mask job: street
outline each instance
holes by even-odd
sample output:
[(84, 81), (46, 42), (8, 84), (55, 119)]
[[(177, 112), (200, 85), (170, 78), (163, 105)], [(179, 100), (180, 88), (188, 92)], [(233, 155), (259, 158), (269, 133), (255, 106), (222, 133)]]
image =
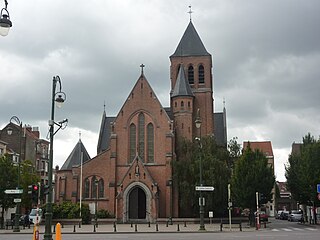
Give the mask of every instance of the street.
[[(132, 232), (116, 233), (112, 232), (104, 233), (106, 232), (84, 233), (78, 233), (66, 232), (62, 234), (62, 239), (70, 240), (91, 239), (95, 240), (106, 239), (120, 239), (145, 240), (149, 239), (156, 240), (165, 239), (192, 240), (196, 239), (202, 240), (223, 239), (221, 240), (238, 239), (266, 239), (297, 240), (301, 239), (308, 240), (319, 240), (320, 226), (316, 226), (307, 224), (302, 224), (295, 222), (289, 222), (285, 220), (281, 220), (271, 219), (266, 228), (262, 225), (261, 229), (257, 231), (253, 229), (244, 231), (234, 230), (230, 231), (226, 229), (222, 232), (218, 231), (208, 232), (200, 232), (196, 231), (190, 232), (183, 232), (183, 227), (181, 232), (148, 232), (140, 233)], [(0, 240), (20, 240), (32, 239), (32, 233), (25, 233), (15, 234), (10, 231), (0, 234)], [(41, 240), (43, 239), (43, 234), (41, 234)], [(206, 229), (209, 229), (208, 224)]]

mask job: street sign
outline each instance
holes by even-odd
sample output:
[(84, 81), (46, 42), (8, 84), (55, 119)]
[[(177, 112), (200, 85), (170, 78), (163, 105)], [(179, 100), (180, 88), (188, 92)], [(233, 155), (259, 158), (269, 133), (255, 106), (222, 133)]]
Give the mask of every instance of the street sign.
[(320, 193), (320, 184), (317, 184), (317, 193)]
[(19, 197), (18, 199), (14, 199), (15, 204), (16, 203), (20, 203), (21, 201), (21, 199)]
[(196, 186), (196, 191), (214, 191), (214, 187), (212, 186)]
[(23, 189), (7, 189), (6, 191), (5, 189), (5, 194), (22, 194), (23, 193)]

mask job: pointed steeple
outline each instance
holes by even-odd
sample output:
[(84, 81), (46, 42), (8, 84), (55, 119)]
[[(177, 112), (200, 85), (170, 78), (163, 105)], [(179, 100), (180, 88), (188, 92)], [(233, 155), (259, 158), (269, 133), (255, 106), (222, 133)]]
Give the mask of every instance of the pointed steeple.
[(194, 96), (194, 95), (186, 78), (184, 68), (182, 64), (181, 63), (179, 70), (179, 71), (174, 89), (171, 97), (182, 96)]
[(205, 48), (205, 47), (200, 38), (192, 22), (190, 21), (188, 26), (183, 35), (183, 36), (180, 41), (177, 48), (174, 53), (171, 57), (188, 56), (201, 56), (210, 55)]
[(60, 170), (71, 170), (73, 166), (77, 166), (81, 164), (81, 153), (83, 153), (83, 163), (91, 159), (86, 149), (81, 140), (80, 138), (78, 142), (70, 154), (67, 159), (62, 166)]

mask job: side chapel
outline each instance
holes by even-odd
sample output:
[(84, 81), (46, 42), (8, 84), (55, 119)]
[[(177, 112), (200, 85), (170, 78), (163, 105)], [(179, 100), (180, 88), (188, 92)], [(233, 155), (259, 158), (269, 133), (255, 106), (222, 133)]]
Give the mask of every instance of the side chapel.
[[(179, 217), (178, 206), (178, 195), (175, 189), (172, 177), (172, 161), (176, 158), (175, 147), (178, 141), (183, 138), (193, 141), (196, 136), (214, 135), (218, 143), (226, 146), (227, 142), (226, 125), (226, 114), (225, 107), (222, 113), (214, 113), (212, 62), (212, 55), (206, 50), (190, 18), (189, 23), (175, 51), (170, 57), (170, 77), (171, 83), (170, 100), (170, 107), (163, 107), (149, 83), (143, 71), (144, 65), (141, 65), (141, 74), (117, 115), (112, 117), (103, 112), (97, 148), (97, 155), (91, 159), (80, 139), (61, 168), (56, 171), (55, 180), (54, 201), (58, 203), (65, 201), (79, 202), (86, 203), (93, 209), (97, 204), (97, 209), (106, 209), (120, 222), (140, 221), (153, 222), (160, 218)], [(198, 108), (202, 122), (200, 131), (196, 128), (194, 123), (197, 116)]]

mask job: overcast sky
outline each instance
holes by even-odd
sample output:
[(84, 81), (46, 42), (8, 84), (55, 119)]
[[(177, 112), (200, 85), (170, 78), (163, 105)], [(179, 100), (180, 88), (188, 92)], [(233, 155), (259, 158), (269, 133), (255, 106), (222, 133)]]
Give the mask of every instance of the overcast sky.
[[(7, 37), (0, 37), (0, 128), (4, 127), (12, 116), (17, 115), (23, 123), (40, 127), (41, 137), (46, 138), (51, 109), (52, 76), (60, 75), (63, 90), (68, 95), (64, 107), (55, 111), (57, 121), (69, 118), (68, 128), (55, 134), (54, 151), (54, 165), (62, 165), (78, 141), (80, 131), (82, 140), (91, 157), (95, 157), (99, 130), (105, 101), (107, 115), (116, 116), (140, 74), (139, 64), (145, 64), (145, 75), (164, 107), (169, 106), (170, 79), (169, 74), (169, 57), (175, 50), (189, 22), (188, 5), (192, 5), (192, 20), (208, 52), (212, 53), (213, 63), (215, 111), (222, 111), (224, 97), (226, 102), (228, 133), (228, 140), (236, 136), (240, 142), (271, 140), (275, 157), (275, 169), (277, 180), (284, 181), (284, 165), (287, 161), (293, 142), (301, 142), (303, 136), (309, 132), (318, 138), (320, 130), (320, 113), (319, 109), (320, 97), (320, 0), (315, 0), (180, 0), (45, 0), (8, 0), (8, 8), (13, 26)], [(0, 0), (0, 8), (4, 7), (4, 2)]]

